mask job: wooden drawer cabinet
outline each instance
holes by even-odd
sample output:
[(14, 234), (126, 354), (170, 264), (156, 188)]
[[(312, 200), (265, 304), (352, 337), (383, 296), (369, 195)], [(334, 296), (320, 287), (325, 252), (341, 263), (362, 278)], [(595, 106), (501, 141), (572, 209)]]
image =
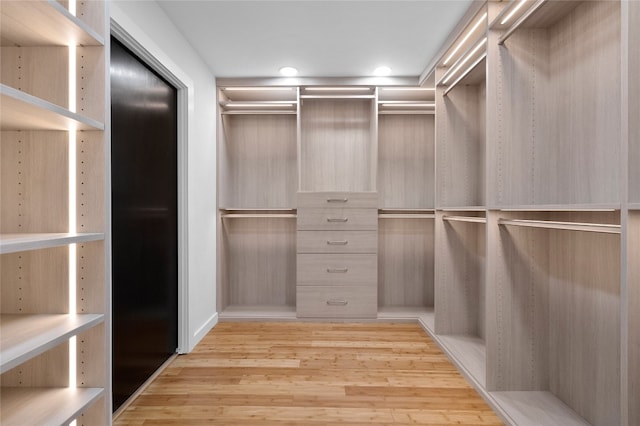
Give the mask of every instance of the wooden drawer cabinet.
[(367, 192), (352, 193), (346, 192), (299, 192), (298, 196), (297, 233), (297, 316), (302, 317), (327, 318), (375, 318), (377, 313), (377, 257), (378, 235), (377, 192)]
[(297, 253), (377, 253), (378, 234), (374, 231), (297, 231)]
[(369, 287), (355, 286), (298, 286), (297, 292), (298, 312), (298, 317), (315, 318), (375, 318), (377, 315), (377, 291), (374, 287), (373, 291)]
[(360, 285), (375, 288), (377, 281), (377, 254), (297, 254), (298, 286), (315, 285), (329, 285), (333, 286), (354, 285)]
[(298, 230), (377, 230), (377, 209), (365, 208), (299, 208), (297, 222)]
[(305, 208), (309, 207), (316, 208), (337, 208), (341, 207), (346, 208), (372, 208), (377, 209), (377, 192), (298, 192), (298, 208)]

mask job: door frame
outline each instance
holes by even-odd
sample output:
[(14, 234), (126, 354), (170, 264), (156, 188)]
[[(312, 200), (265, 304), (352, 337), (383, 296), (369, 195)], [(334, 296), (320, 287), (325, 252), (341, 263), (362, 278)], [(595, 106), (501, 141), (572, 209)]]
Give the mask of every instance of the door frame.
[(118, 22), (111, 18), (111, 35), (136, 55), (144, 63), (156, 72), (177, 89), (177, 166), (178, 174), (177, 178), (178, 250), (178, 333), (177, 352), (181, 354), (189, 352), (188, 290), (188, 157), (188, 135), (193, 133), (194, 124), (192, 114), (189, 114), (189, 103), (193, 103), (194, 83), (183, 70), (166, 58), (160, 59), (149, 51), (159, 52), (155, 44), (138, 33), (136, 38), (129, 32), (135, 30), (131, 24), (127, 25), (128, 31)]

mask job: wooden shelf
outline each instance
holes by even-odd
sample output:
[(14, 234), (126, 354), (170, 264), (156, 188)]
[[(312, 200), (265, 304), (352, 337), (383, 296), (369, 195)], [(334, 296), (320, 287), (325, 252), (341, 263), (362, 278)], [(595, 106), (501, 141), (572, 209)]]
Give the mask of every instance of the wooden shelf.
[(511, 422), (519, 426), (557, 425), (568, 426), (585, 426), (590, 424), (572, 410), (565, 404), (549, 392), (541, 391), (493, 392), (487, 392), (482, 392), (485, 397), (494, 408)]
[(61, 107), (3, 84), (0, 87), (2, 110), (0, 118), (0, 129), (5, 130), (59, 130), (63, 131), (74, 130), (104, 130), (104, 124), (100, 122), (73, 112)]
[(104, 395), (104, 390), (100, 388), (44, 388), (14, 387), (2, 387), (1, 392), (0, 403), (2, 407), (0, 415), (0, 423), (5, 426), (31, 424), (35, 425), (44, 424), (67, 424), (78, 416), (99, 398)]
[(459, 207), (438, 207), (437, 210), (442, 211), (463, 212), (484, 212), (487, 208), (483, 206), (461, 206)]
[(295, 306), (283, 306), (261, 305), (232, 305), (227, 307), (220, 313), (219, 317), (221, 321), (296, 321), (296, 310)]
[(433, 316), (434, 311), (434, 307), (412, 307), (390, 306), (385, 307), (380, 307), (378, 310), (378, 320), (395, 321), (410, 321), (414, 322), (430, 315)]
[(379, 213), (378, 216), (379, 219), (434, 219), (436, 215), (432, 214), (423, 214), (411, 213), (403, 214), (383, 213)]
[(11, 45), (30, 46), (54, 45), (65, 46), (72, 45), (97, 46), (104, 45), (104, 38), (82, 21), (71, 13), (55, 0), (45, 0), (47, 1), (7, 2), (2, 3), (0, 23), (2, 43), (3, 46)]
[(628, 205), (628, 209), (631, 210), (640, 210), (640, 203), (629, 203)]
[(0, 234), (0, 254), (12, 253), (17, 252), (50, 248), (64, 245), (103, 240), (105, 235), (102, 233), (85, 233), (81, 234), (71, 233), (29, 233), (27, 234)]
[(224, 214), (221, 216), (223, 219), (234, 218), (239, 218), (243, 219), (250, 218), (297, 218), (297, 214), (276, 214), (264, 213), (260, 214), (254, 213), (241, 213), (237, 214)]
[(81, 314), (77, 315), (59, 314), (1, 314), (0, 319), (0, 373), (3, 373), (61, 343), (71, 337), (104, 321), (104, 314)]
[(618, 202), (618, 204), (567, 204), (563, 205), (559, 204), (537, 205), (519, 205), (490, 207), (487, 209), (494, 210), (524, 212), (528, 211), (535, 212), (539, 211), (544, 213), (545, 211), (552, 212), (556, 211), (558, 212), (565, 211), (569, 212), (574, 211), (578, 212), (585, 211), (590, 211), (599, 212), (620, 210), (621, 206)]
[(484, 217), (461, 216), (446, 216), (446, 215), (442, 217), (444, 221), (455, 221), (462, 222), (477, 223), (481, 223), (486, 224), (486, 218)]
[(577, 222), (562, 222), (556, 221), (536, 220), (514, 219), (499, 219), (498, 225), (518, 226), (536, 228), (554, 229), (563, 230), (593, 232), (615, 234), (621, 234), (621, 226), (614, 224), (585, 223)]

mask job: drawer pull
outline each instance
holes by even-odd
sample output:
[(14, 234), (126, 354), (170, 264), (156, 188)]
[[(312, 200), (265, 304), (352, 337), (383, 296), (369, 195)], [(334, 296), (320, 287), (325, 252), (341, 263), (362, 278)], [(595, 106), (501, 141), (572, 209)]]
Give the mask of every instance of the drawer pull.
[(327, 243), (329, 245), (347, 245), (348, 243), (348, 241), (346, 240), (339, 240), (331, 241), (333, 240), (328, 240)]
[(327, 268), (327, 272), (330, 273), (346, 273), (348, 272), (348, 268), (344, 267), (346, 268)]
[(328, 201), (326, 202), (331, 203), (344, 203), (348, 202), (348, 199), (346, 198), (330, 198), (326, 200)]
[(327, 218), (327, 222), (347, 222), (348, 220), (348, 218), (344, 217), (346, 218)]
[(341, 300), (334, 299), (330, 300), (327, 300), (326, 303), (327, 305), (332, 306), (345, 306), (349, 303), (348, 302), (347, 300)]

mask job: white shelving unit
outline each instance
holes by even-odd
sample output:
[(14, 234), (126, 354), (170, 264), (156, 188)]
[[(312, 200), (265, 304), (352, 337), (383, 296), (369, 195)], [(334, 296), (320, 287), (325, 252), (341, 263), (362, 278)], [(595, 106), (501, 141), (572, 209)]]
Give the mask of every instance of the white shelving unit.
[[(75, 420), (78, 425), (111, 424), (110, 384), (109, 291), (106, 218), (108, 198), (105, 192), (108, 173), (104, 157), (108, 151), (107, 127), (108, 49), (105, 45), (105, 34), (109, 34), (107, 6), (104, 1), (78, 2), (76, 11), (67, 10), (66, 2), (48, 1), (4, 2), (0, 8), (1, 56), (0, 91), (2, 106), (0, 117), (1, 142), (0, 241), (0, 389), (2, 409), (0, 423), (10, 425), (39, 424), (66, 424)], [(76, 81), (70, 81), (69, 75), (76, 75)]]

